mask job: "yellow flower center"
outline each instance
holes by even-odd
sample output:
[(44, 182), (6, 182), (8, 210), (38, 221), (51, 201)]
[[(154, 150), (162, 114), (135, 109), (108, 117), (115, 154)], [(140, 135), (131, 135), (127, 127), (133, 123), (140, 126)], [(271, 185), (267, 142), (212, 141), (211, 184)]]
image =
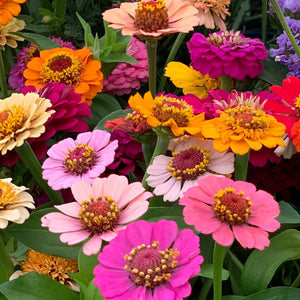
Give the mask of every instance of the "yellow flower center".
[(0, 114), (0, 139), (4, 139), (4, 138), (12, 135), (17, 132), (16, 131), (22, 127), (24, 123), (25, 117), (23, 113), (23, 109), (21, 105), (17, 106), (15, 105), (11, 105), (13, 106), (9, 109), (3, 110)]
[(145, 118), (139, 113), (135, 112), (131, 113), (128, 113), (125, 118), (126, 120), (131, 121), (132, 121), (137, 125), (143, 122), (144, 120), (145, 122)]
[(129, 278), (134, 281), (136, 285), (143, 286), (149, 288), (153, 288), (167, 281), (171, 277), (173, 269), (176, 267), (177, 262), (175, 259), (180, 253), (178, 251), (171, 248), (161, 251), (157, 249), (159, 242), (155, 240), (151, 245), (147, 245), (143, 244), (133, 248), (130, 253), (125, 255), (124, 260), (129, 263), (123, 268), (130, 273)]
[(245, 39), (244, 38), (240, 36), (240, 32), (239, 31), (235, 32), (231, 31), (224, 31), (220, 34), (218, 34), (215, 32), (208, 37), (207, 36), (207, 41), (212, 44), (218, 47), (219, 46), (224, 45), (225, 43), (233, 45), (239, 45), (244, 44)]
[(41, 76), (43, 79), (43, 83), (53, 82), (57, 82), (64, 83), (67, 85), (71, 85), (75, 86), (78, 82), (78, 78), (80, 77), (83, 66), (82, 62), (76, 57), (67, 52), (61, 51), (51, 54), (45, 61), (41, 69)]
[(169, 27), (169, 20), (167, 10), (165, 6), (164, 0), (150, 1), (146, 2), (143, 0), (138, 3), (138, 8), (136, 9), (135, 16), (134, 24), (136, 28), (142, 30), (146, 32), (154, 32), (161, 29), (165, 29)]
[(81, 221), (86, 227), (89, 231), (96, 234), (100, 234), (105, 231), (112, 230), (117, 223), (118, 223), (120, 211), (116, 203), (111, 197), (107, 196), (103, 197), (106, 199), (102, 199), (102, 197), (98, 197), (95, 201), (91, 195), (90, 201), (86, 200), (81, 203), (81, 209), (79, 212), (79, 217)]
[(154, 116), (162, 123), (167, 121), (172, 118), (173, 118), (176, 123), (179, 127), (184, 127), (188, 125), (190, 118), (194, 117), (194, 111), (192, 106), (187, 104), (184, 100), (176, 99), (178, 98), (167, 97), (162, 95), (155, 98), (154, 102), (156, 106), (153, 110)]
[(12, 185), (11, 185), (8, 183), (1, 180), (0, 181), (0, 210), (4, 210), (8, 207), (7, 206), (15, 204), (15, 203), (18, 199), (18, 197), (16, 194), (16, 192)]
[(250, 197), (244, 198), (244, 192), (240, 191), (239, 193), (235, 193), (235, 189), (230, 187), (224, 189), (219, 190), (217, 194), (214, 196), (215, 202), (213, 206), (214, 211), (217, 218), (223, 222), (227, 222), (231, 225), (241, 224), (246, 222), (252, 213), (250, 207), (252, 204), (248, 198)]
[(295, 98), (295, 106), (297, 110), (296, 113), (297, 116), (300, 117), (300, 94), (299, 96)]
[(197, 146), (191, 146), (187, 149), (183, 149), (178, 152), (172, 152), (172, 161), (168, 163), (169, 167), (166, 170), (171, 173), (174, 178), (175, 176), (177, 180), (194, 180), (206, 171), (210, 161), (210, 153), (205, 149), (201, 147)]

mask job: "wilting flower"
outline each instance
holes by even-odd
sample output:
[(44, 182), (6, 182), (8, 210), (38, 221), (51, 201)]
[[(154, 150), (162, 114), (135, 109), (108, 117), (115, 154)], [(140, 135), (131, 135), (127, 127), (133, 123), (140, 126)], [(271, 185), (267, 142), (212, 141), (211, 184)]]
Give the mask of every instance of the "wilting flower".
[(219, 244), (223, 246), (229, 246), (233, 243), (235, 238), (244, 248), (255, 248), (262, 250), (270, 244), (268, 236), (268, 232), (274, 232), (280, 227), (280, 223), (275, 219), (279, 215), (280, 211), (278, 203), (274, 200), (273, 196), (262, 190), (257, 190), (253, 184), (241, 181), (234, 181), (228, 178), (211, 175), (207, 177), (200, 179), (197, 186), (191, 188), (185, 192), (184, 197), (179, 200), (179, 204), (184, 205), (183, 213), (185, 222), (190, 225), (194, 225), (196, 230), (204, 234), (212, 234), (213, 239)]
[(158, 37), (173, 33), (182, 32), (186, 33), (193, 30), (193, 27), (198, 25), (198, 18), (195, 16), (198, 12), (196, 8), (186, 2), (182, 2), (181, 0), (165, 0), (151, 1), (143, 0), (139, 2), (127, 3), (125, 2), (121, 3), (120, 8), (115, 8), (107, 10), (103, 13), (103, 19), (111, 24), (108, 26), (117, 29), (121, 29), (123, 35), (136, 35), (140, 37)]
[(129, 104), (134, 110), (142, 115), (146, 119), (148, 124), (152, 127), (166, 127), (172, 131), (175, 136), (181, 136), (186, 132), (192, 135), (195, 135), (200, 132), (199, 122), (204, 121), (204, 114), (195, 115), (194, 112), (193, 107), (183, 100), (179, 99), (174, 95), (166, 95), (162, 94), (157, 96), (153, 99), (151, 92), (147, 92), (144, 96), (144, 98), (138, 93), (130, 97)]
[(225, 75), (241, 80), (248, 76), (253, 78), (260, 74), (263, 69), (262, 60), (267, 58), (267, 50), (262, 42), (258, 39), (247, 38), (238, 32), (228, 31), (221, 31), (211, 34), (207, 37), (199, 33), (194, 33), (191, 39), (187, 44), (191, 57), (192, 67), (203, 74), (209, 74), (210, 78), (214, 78)]
[(70, 85), (75, 88), (75, 92), (82, 95), (82, 101), (91, 104), (92, 99), (102, 90), (102, 85), (103, 75), (101, 71), (101, 62), (92, 59), (92, 52), (87, 48), (76, 50), (71, 50), (73, 49), (62, 47), (64, 48), (52, 48), (54, 49), (40, 51), (40, 57), (35, 57), (28, 62), (27, 67), (23, 74), (26, 79), (25, 85), (34, 85), (37, 89), (44, 87), (49, 82), (54, 82), (65, 83), (66, 85)]
[(22, 37), (18, 36), (11, 33), (9, 32), (16, 32), (20, 31), (25, 28), (25, 23), (23, 20), (19, 20), (15, 18), (12, 18), (14, 19), (7, 24), (8, 25), (0, 26), (0, 50), (4, 50), (6, 45), (12, 48), (17, 48), (17, 41), (22, 41), (25, 39)]
[(82, 180), (72, 185), (71, 189), (76, 202), (59, 205), (54, 206), (61, 212), (54, 212), (44, 215), (41, 220), (43, 227), (48, 227), (50, 232), (57, 233), (61, 233), (60, 240), (69, 245), (73, 245), (81, 242), (91, 237), (85, 244), (83, 248), (84, 254), (89, 255), (96, 254), (101, 250), (102, 240), (109, 241), (115, 238), (120, 231), (126, 229), (126, 224), (138, 218), (148, 210), (149, 202), (146, 200), (151, 197), (152, 193), (146, 191), (140, 182), (136, 182), (129, 184), (126, 177), (113, 174), (106, 178), (95, 178), (91, 186), (87, 181)]
[(163, 195), (164, 201), (175, 201), (180, 197), (182, 197), (184, 192), (189, 188), (198, 184), (198, 179), (205, 177), (212, 173), (223, 175), (230, 175), (234, 170), (234, 154), (230, 152), (225, 152), (221, 153), (214, 150), (212, 144), (211, 140), (200, 141), (198, 138), (194, 137), (180, 139), (175, 145), (172, 150), (172, 156), (160, 155), (155, 157), (153, 162), (147, 169), (148, 176), (147, 181), (148, 185), (155, 188), (152, 192), (156, 195)]
[(44, 125), (54, 111), (52, 110), (48, 110), (51, 106), (50, 100), (42, 98), (37, 94), (33, 93), (29, 93), (25, 95), (13, 93), (11, 96), (0, 101), (0, 147), (1, 155), (6, 154), (8, 150), (11, 150), (22, 145), (27, 138), (36, 138), (46, 131)]
[(111, 73), (107, 75), (103, 81), (103, 92), (111, 93), (111, 94), (120, 96), (126, 94), (130, 94), (133, 89), (140, 89), (140, 82), (146, 82), (148, 79), (148, 59), (147, 52), (145, 44), (141, 42), (136, 38), (132, 37), (127, 47), (126, 53), (136, 59), (139, 63), (119, 63), (115, 69)]
[(13, 20), (13, 16), (17, 16), (20, 14), (21, 10), (20, 4), (26, 2), (26, 0), (0, 0), (0, 27), (9, 23), (9, 21), (11, 21)]
[(203, 75), (198, 71), (194, 70), (191, 66), (189, 67), (179, 62), (169, 62), (165, 70), (165, 76), (170, 78), (170, 79), (176, 87), (183, 89), (183, 94), (192, 94), (200, 98), (204, 98), (208, 96), (208, 90), (214, 90), (220, 88), (220, 78), (214, 79), (210, 78), (208, 74)]
[(11, 183), (12, 178), (6, 178), (4, 179), (0, 179), (0, 229), (6, 228), (9, 221), (20, 224), (24, 223), (24, 222), (30, 215), (27, 208), (31, 209), (35, 209), (33, 197), (28, 193), (24, 191), (28, 189), (23, 186), (19, 187)]
[(199, 255), (200, 253), (199, 237), (193, 233), (190, 229), (184, 229), (178, 232), (177, 224), (173, 221), (160, 220), (156, 223), (149, 223), (145, 221), (140, 221), (132, 223), (104, 248), (98, 257), (100, 264), (95, 267), (94, 272), (95, 276), (94, 283), (101, 291), (101, 295), (106, 299), (116, 300), (119, 299), (142, 299), (147, 300), (156, 299), (181, 300), (191, 294), (191, 287), (188, 280), (200, 272), (200, 265), (203, 261), (203, 257)]
[(72, 138), (67, 138), (52, 146), (47, 153), (49, 157), (44, 162), (42, 166), (43, 171), (42, 174), (44, 179), (48, 180), (48, 184), (55, 190), (71, 187), (76, 181), (85, 180), (90, 183), (97, 177), (104, 172), (106, 167), (114, 161), (115, 151), (118, 145), (118, 141), (110, 141), (110, 133), (100, 130), (95, 130), (91, 132), (80, 133), (74, 141)]

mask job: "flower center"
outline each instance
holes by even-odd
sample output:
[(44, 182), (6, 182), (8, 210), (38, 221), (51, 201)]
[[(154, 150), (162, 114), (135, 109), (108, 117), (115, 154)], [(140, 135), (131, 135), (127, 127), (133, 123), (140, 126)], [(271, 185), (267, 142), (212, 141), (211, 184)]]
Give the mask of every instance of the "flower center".
[(132, 249), (130, 253), (125, 255), (124, 260), (129, 263), (123, 268), (130, 272), (129, 278), (134, 281), (136, 285), (140, 286), (144, 286), (149, 288), (153, 288), (158, 285), (168, 280), (171, 276), (173, 270), (176, 266), (177, 262), (174, 258), (179, 255), (179, 251), (175, 250), (171, 248), (161, 251), (157, 249), (159, 242), (155, 241), (150, 245), (146, 246), (145, 244), (140, 245)]
[(143, 0), (138, 3), (138, 8), (136, 9), (135, 16), (134, 24), (136, 28), (142, 30), (146, 32), (154, 32), (158, 30), (168, 28), (169, 24), (169, 20), (167, 10), (165, 6), (164, 0), (150, 1), (146, 2)]
[(222, 222), (226, 222), (232, 225), (241, 224), (246, 222), (249, 217), (252, 213), (250, 207), (252, 204), (248, 198), (250, 197), (244, 198), (244, 192), (234, 193), (235, 189), (231, 187), (219, 190), (217, 194), (214, 196), (215, 202), (213, 206), (214, 211), (217, 218), (219, 218)]
[(169, 167), (166, 170), (169, 172), (171, 172), (173, 177), (176, 177), (177, 180), (193, 180), (197, 178), (206, 171), (210, 161), (210, 153), (205, 149), (201, 147), (197, 146), (190, 146), (188, 149), (184, 149), (178, 152), (172, 152), (172, 161), (168, 163)]
[(86, 200), (81, 203), (81, 209), (79, 212), (79, 217), (81, 221), (87, 228), (91, 232), (96, 234), (100, 234), (105, 231), (112, 230), (117, 223), (119, 218), (120, 211), (114, 200), (110, 196), (105, 196), (103, 201), (102, 197), (97, 197), (96, 202), (92, 196), (90, 201)]
[(234, 45), (240, 45), (244, 44), (246, 39), (240, 36), (240, 32), (239, 31), (235, 32), (231, 31), (224, 31), (218, 34), (215, 32), (207, 37), (207, 41), (212, 44), (218, 47), (222, 45), (229, 46), (227, 47), (231, 47)]
[(80, 77), (82, 68), (83, 68), (81, 61), (76, 57), (71, 55), (67, 52), (62, 51), (53, 54), (48, 57), (42, 67), (41, 72), (41, 76), (43, 79), (43, 83), (53, 82), (57, 82), (64, 83), (67, 85), (76, 85), (79, 77)]
[(28, 62), (34, 57), (38, 57), (40, 53), (38, 47), (36, 46), (32, 46), (27, 49), (26, 57), (22, 60), (27, 63)]
[(295, 103), (296, 111), (296, 115), (299, 119), (300, 117), (300, 94), (299, 96), (295, 98)]
[(16, 194), (16, 192), (13, 187), (8, 183), (1, 180), (0, 181), (0, 211), (3, 210), (4, 210), (8, 207), (7, 206), (15, 204), (15, 203), (18, 199), (18, 197)]
[(4, 139), (8, 136), (10, 136), (14, 135), (17, 131), (19, 129), (23, 126), (25, 118), (23, 114), (23, 109), (21, 105), (18, 106), (14, 105), (9, 109), (3, 110), (0, 114), (0, 139)]
[(63, 164), (68, 171), (75, 174), (80, 175), (87, 172), (96, 163), (97, 159), (97, 153), (91, 148), (86, 144), (79, 143), (76, 146), (73, 150), (68, 149), (68, 153)]
[(178, 98), (167, 97), (162, 95), (162, 96), (155, 97), (154, 102), (156, 106), (153, 110), (153, 113), (156, 118), (163, 123), (167, 121), (172, 118), (173, 118), (176, 123), (178, 127), (184, 127), (188, 125), (190, 118), (194, 117), (194, 111), (192, 106), (187, 104), (184, 100), (176, 99)]

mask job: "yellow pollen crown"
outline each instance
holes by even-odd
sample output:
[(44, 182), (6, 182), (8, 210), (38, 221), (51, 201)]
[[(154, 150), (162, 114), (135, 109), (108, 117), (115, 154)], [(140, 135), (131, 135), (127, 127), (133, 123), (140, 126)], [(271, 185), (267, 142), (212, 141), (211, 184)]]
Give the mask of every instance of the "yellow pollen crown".
[(0, 113), (1, 117), (0, 128), (0, 138), (2, 139), (14, 133), (23, 125), (25, 118), (24, 114), (23, 113), (23, 109), (21, 105), (16, 106), (14, 103), (9, 109), (5, 110)]

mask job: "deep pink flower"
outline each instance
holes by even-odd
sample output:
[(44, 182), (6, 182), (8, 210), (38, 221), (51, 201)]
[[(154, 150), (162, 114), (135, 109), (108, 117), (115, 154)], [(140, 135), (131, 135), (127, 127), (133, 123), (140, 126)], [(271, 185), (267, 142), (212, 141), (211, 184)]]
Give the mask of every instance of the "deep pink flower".
[(274, 232), (280, 227), (280, 223), (275, 219), (280, 212), (278, 203), (274, 200), (273, 196), (262, 190), (257, 190), (253, 184), (242, 181), (234, 181), (228, 178), (211, 175), (198, 181), (198, 186), (191, 188), (184, 193), (184, 197), (179, 200), (179, 204), (184, 205), (183, 213), (185, 222), (190, 225), (195, 226), (196, 230), (204, 234), (212, 234), (213, 239), (219, 244), (223, 246), (229, 246), (233, 243), (235, 238), (244, 248), (255, 248), (262, 250), (271, 243), (267, 232)]
[[(95, 276), (94, 283), (101, 290), (101, 294), (105, 299), (116, 300), (140, 299), (143, 300), (165, 299), (170, 300), (181, 300), (191, 294), (191, 287), (188, 280), (200, 272), (200, 265), (203, 261), (203, 257), (200, 256), (199, 237), (193, 233), (190, 229), (185, 229), (179, 232), (177, 225), (174, 221), (161, 220), (156, 223), (149, 223), (145, 221), (140, 221), (132, 223), (105, 247), (98, 257), (100, 264), (95, 267), (94, 272)], [(147, 275), (140, 276), (141, 272)]]
[(202, 34), (198, 33), (194, 33), (191, 39), (187, 44), (191, 57), (192, 67), (196, 70), (203, 74), (209, 74), (210, 78), (214, 78), (225, 75), (241, 80), (248, 76), (253, 78), (260, 74), (263, 69), (262, 60), (267, 58), (267, 50), (262, 42), (257, 39), (247, 38), (238, 32), (228, 31), (219, 31), (206, 37)]
[(79, 134), (75, 141), (71, 138), (67, 138), (52, 146), (47, 153), (49, 157), (44, 162), (42, 166), (43, 172), (42, 171), (43, 178), (47, 180), (50, 187), (55, 190), (71, 187), (76, 181), (85, 180), (90, 183), (96, 178), (104, 172), (106, 167), (114, 161), (115, 151), (118, 145), (118, 141), (110, 141), (110, 133), (100, 130), (95, 130), (93, 131)]
[(84, 244), (83, 253), (87, 255), (97, 254), (101, 250), (102, 240), (110, 241), (116, 237), (118, 232), (126, 228), (126, 224), (138, 218), (147, 211), (149, 204), (148, 199), (153, 195), (149, 192), (145, 191), (141, 183), (137, 182), (129, 184), (126, 177), (113, 174), (106, 178), (95, 178), (91, 185), (87, 181), (82, 180), (72, 185), (71, 189), (76, 202), (69, 203), (55, 206), (60, 212), (55, 212), (49, 213), (41, 218), (42, 227), (48, 227), (50, 232), (57, 233), (62, 233), (59, 240), (70, 245), (76, 244), (91, 238)]

